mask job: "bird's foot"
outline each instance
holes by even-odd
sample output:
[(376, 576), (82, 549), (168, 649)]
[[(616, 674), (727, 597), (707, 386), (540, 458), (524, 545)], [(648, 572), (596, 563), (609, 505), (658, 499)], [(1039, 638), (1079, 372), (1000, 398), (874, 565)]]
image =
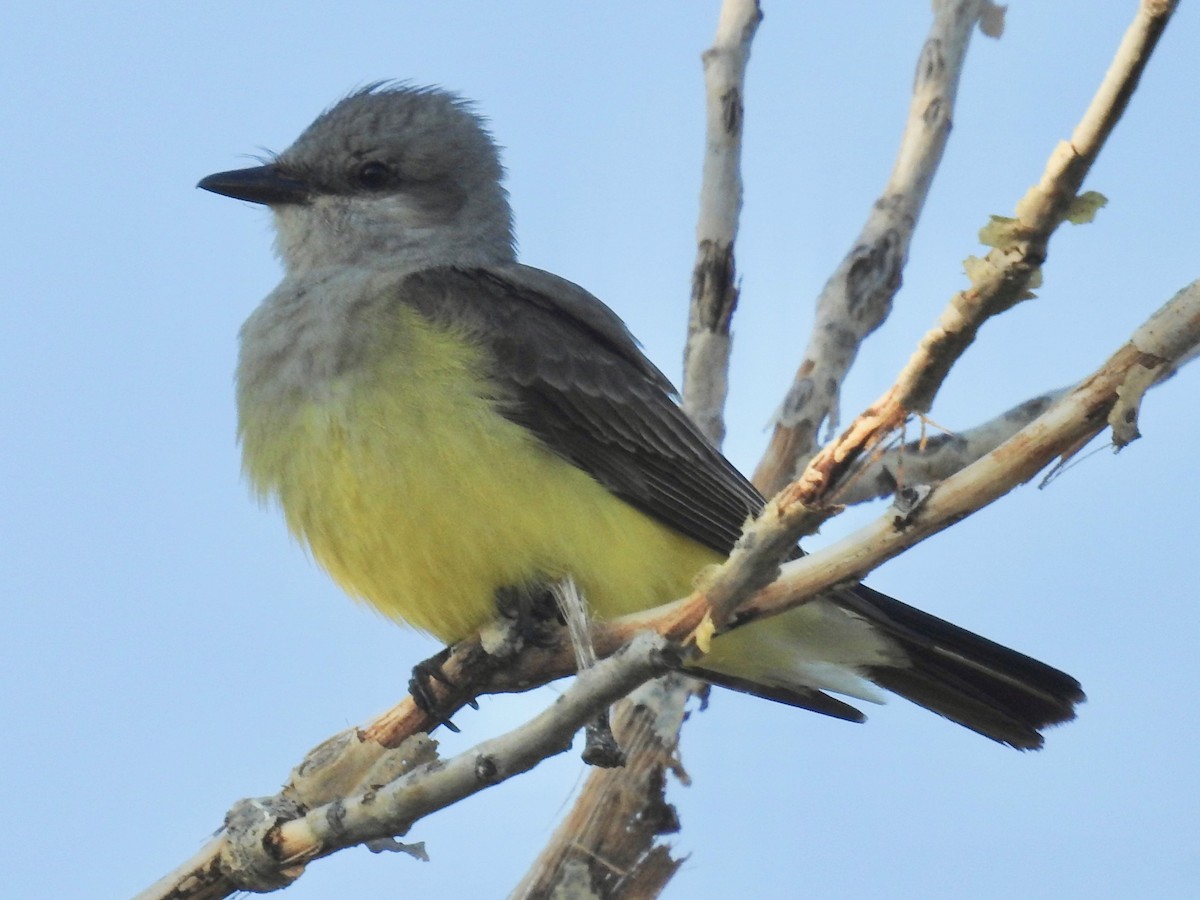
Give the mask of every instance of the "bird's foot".
[[(435, 719), (438, 723), (456, 734), (461, 730), (447, 717), (443, 717), (439, 714), (437, 693), (432, 686), (436, 682), (450, 688), (454, 686), (444, 671), (444, 665), (453, 648), (447, 647), (433, 656), (417, 664), (413, 667), (409, 685), (409, 692), (418, 708)], [(477, 708), (475, 702), (471, 700), (471, 705)]]

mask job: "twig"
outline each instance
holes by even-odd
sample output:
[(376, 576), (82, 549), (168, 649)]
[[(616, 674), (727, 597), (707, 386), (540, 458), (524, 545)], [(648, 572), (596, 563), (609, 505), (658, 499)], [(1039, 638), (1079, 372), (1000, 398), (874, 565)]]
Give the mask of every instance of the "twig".
[[(1072, 456), (1106, 427), (1112, 426), (1112, 413), (1117, 410), (1123, 426), (1136, 425), (1124, 415), (1123, 399), (1141, 395), (1145, 388), (1169, 378), (1186, 359), (1194, 358), (1200, 345), (1200, 279), (1177, 293), (1098, 369), (1002, 445), (932, 489), (915, 510), (900, 517), (891, 512), (855, 534), (812, 555), (784, 565), (781, 577), (736, 610), (739, 623), (786, 610), (829, 584), (860, 580), (866, 573), (924, 539), (952, 525), (1030, 479), (1057, 457)], [(799, 483), (773, 500), (767, 513), (785, 521), (804, 514)]]
[(818, 297), (815, 324), (794, 380), (777, 413), (771, 442), (752, 479), (763, 493), (770, 496), (789, 481), (815, 447), (822, 422), (828, 419), (830, 430), (838, 427), (838, 398), (842, 384), (865, 338), (886, 319), (899, 286), (911, 239), (948, 139), (957, 91), (971, 34), (988, 4), (982, 0), (940, 0), (934, 4), (934, 19), (918, 59), (909, 111), (894, 167), (882, 194), (875, 202), (853, 247), (829, 279)]
[(687, 679), (670, 674), (643, 685), (615, 706), (613, 730), (628, 759), (625, 767), (618, 770), (592, 770), (580, 795), (511, 896), (522, 898), (557, 896), (554, 891), (574, 881), (589, 885), (589, 896), (641, 898), (656, 896), (682, 862), (671, 857), (670, 848), (656, 843), (661, 836), (678, 831), (678, 819), (665, 794), (668, 773), (685, 779), (675, 751), (685, 711), (674, 682)]
[(1038, 395), (979, 425), (953, 433), (943, 433), (909, 442), (872, 456), (848, 475), (834, 498), (839, 504), (852, 505), (892, 495), (902, 485), (933, 484), (943, 480), (993, 450), (1044, 411), (1068, 390), (1063, 388)]
[(418, 819), (530, 769), (543, 759), (569, 749), (573, 735), (599, 711), (679, 661), (661, 637), (645, 632), (615, 655), (580, 673), (571, 686), (547, 709), (519, 727), (447, 761), (430, 760), (398, 778), (382, 784), (363, 783), (360, 792), (308, 809), (286, 794), (240, 803), (231, 813), (230, 827), (189, 862), (189, 871), (177, 871), (137, 896), (136, 900), (174, 900), (224, 897), (240, 889), (271, 890), (296, 880), (310, 861), (349, 846), (403, 835)]
[(871, 450), (902, 425), (909, 412), (926, 412), (950, 369), (970, 344), (984, 321), (1033, 296), (1030, 289), (1037, 285), (1051, 235), (1059, 225), (1079, 211), (1079, 188), (1124, 109), (1177, 3), (1166, 0), (1157, 3), (1143, 2), (1121, 41), (1112, 63), (1069, 143), (1062, 141), (1050, 156), (1040, 182), (1016, 205), (1016, 217), (1000, 228), (990, 227), (988, 240), (996, 246), (984, 259), (967, 261), (972, 287), (957, 294), (901, 372), (894, 385), (840, 435), (815, 456), (806, 469), (798, 489), (807, 506), (818, 510), (862, 454)]
[(682, 398), (683, 408), (715, 445), (720, 447), (724, 437), (724, 414), (731, 343), (730, 325), (738, 297), (734, 248), (742, 202), (741, 155), (744, 109), (744, 81), (750, 46), (763, 14), (756, 0), (727, 0), (722, 4), (714, 45), (702, 55), (706, 89), (706, 136), (697, 231), (697, 257), (693, 272), (688, 332), (685, 348)]
[(313, 809), (304, 818), (281, 826), (277, 846), (280, 858), (286, 863), (322, 856), (338, 849), (375, 838), (403, 834), (420, 818), (527, 770), (546, 758), (569, 749), (573, 735), (600, 711), (671, 665), (669, 645), (659, 636), (645, 632), (616, 654), (582, 672), (559, 698), (531, 720), (448, 761), (431, 764), (385, 786), (343, 803), (335, 801), (345, 812), (334, 825), (328, 808)]

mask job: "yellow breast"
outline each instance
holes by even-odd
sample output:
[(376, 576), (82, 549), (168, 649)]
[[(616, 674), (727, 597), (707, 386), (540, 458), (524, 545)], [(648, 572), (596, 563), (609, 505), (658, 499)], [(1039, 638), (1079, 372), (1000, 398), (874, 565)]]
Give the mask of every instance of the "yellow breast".
[(247, 392), (239, 398), (245, 469), (258, 492), (278, 498), (290, 527), (343, 588), (386, 613), (449, 642), (465, 636), (495, 614), (495, 592), (502, 587), (572, 575), (597, 616), (609, 617), (661, 604), (686, 593), (701, 568), (720, 559), (713, 551), (678, 535), (612, 495), (588, 475), (548, 451), (531, 434), (497, 413), (480, 352), (460, 336), (435, 328), (407, 309), (379, 331), (360, 365), (288, 403)]

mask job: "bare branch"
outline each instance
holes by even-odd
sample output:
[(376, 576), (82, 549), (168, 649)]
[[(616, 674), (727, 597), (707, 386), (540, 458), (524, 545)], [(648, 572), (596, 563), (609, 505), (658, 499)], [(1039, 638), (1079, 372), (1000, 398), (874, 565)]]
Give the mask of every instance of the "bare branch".
[[(663, 638), (649, 633), (641, 635), (617, 654), (580, 673), (571, 686), (552, 705), (524, 725), (446, 761), (430, 760), (388, 782), (359, 784), (358, 792), (309, 809), (287, 794), (239, 803), (231, 812), (225, 831), (190, 862), (188, 871), (179, 870), (137, 896), (136, 900), (166, 900), (225, 897), (238, 890), (271, 890), (296, 880), (309, 862), (348, 846), (402, 836), (414, 823), (433, 812), (526, 771), (545, 758), (569, 749), (573, 735), (601, 710), (677, 662)], [(403, 744), (398, 753), (410, 753)]]
[[(910, 411), (926, 412), (954, 362), (965, 352), (985, 320), (1032, 296), (1054, 230), (1079, 210), (1077, 192), (1129, 99), (1176, 3), (1143, 3), (1123, 38), (1113, 63), (1069, 143), (1061, 142), (1049, 158), (1041, 180), (1017, 205), (1017, 217), (1002, 227), (989, 228), (989, 241), (997, 246), (982, 260), (967, 260), (972, 287), (954, 296), (933, 329), (928, 332), (892, 387), (836, 439), (816, 455), (805, 470), (800, 490), (813, 510), (823, 505), (864, 452), (870, 451), (902, 425)], [(777, 460), (769, 462), (770, 471), (778, 473)]]
[(917, 63), (911, 103), (894, 168), (880, 197), (876, 200), (853, 247), (829, 279), (818, 298), (815, 325), (793, 383), (776, 414), (776, 426), (767, 451), (754, 476), (754, 483), (767, 495), (773, 494), (792, 478), (801, 460), (814, 450), (821, 425), (828, 417), (831, 430), (838, 426), (838, 394), (864, 339), (886, 319), (900, 283), (911, 240), (950, 132), (953, 108), (971, 34), (987, 4), (981, 0), (940, 0), (934, 3), (935, 16)]
[(512, 896), (522, 898), (554, 896), (552, 889), (581, 879), (589, 888), (585, 896), (642, 898), (656, 896), (683, 861), (672, 859), (669, 847), (657, 844), (658, 837), (678, 831), (678, 818), (665, 796), (667, 773), (683, 774), (676, 754), (678, 734), (683, 721), (684, 705), (678, 698), (690, 695), (675, 683), (692, 681), (680, 675), (669, 675), (647, 683), (617, 705), (612, 728), (629, 761), (623, 770), (592, 770), (580, 795)]
[(852, 505), (892, 495), (901, 486), (908, 484), (933, 484), (943, 480), (993, 450), (1043, 412), (1068, 390), (1064, 388), (1044, 393), (1029, 399), (986, 422), (959, 432), (937, 434), (919, 439), (871, 456), (847, 476), (844, 486), (837, 491), (835, 498), (839, 504)]
[[(1099, 368), (1001, 446), (932, 489), (915, 508), (899, 516), (893, 511), (851, 536), (812, 555), (785, 565), (781, 577), (736, 611), (739, 622), (774, 614), (794, 606), (828, 584), (860, 580), (868, 571), (995, 500), (1031, 478), (1058, 457), (1070, 458), (1110, 423), (1111, 415), (1129, 395), (1140, 397), (1145, 387), (1168, 379), (1186, 359), (1193, 358), (1200, 347), (1200, 279), (1177, 293)], [(806, 513), (800, 481), (774, 499), (765, 513), (798, 526)], [(1137, 426), (1122, 417), (1123, 426)]]
[(720, 447), (724, 436), (723, 410), (727, 394), (727, 377), (731, 345), (730, 324), (739, 295), (735, 283), (734, 247), (742, 201), (741, 158), (744, 82), (751, 42), (763, 15), (756, 0), (724, 0), (713, 46), (703, 54), (706, 94), (706, 139), (697, 234), (698, 251), (694, 267), (688, 333), (684, 356), (683, 407), (711, 441)]
[(1037, 286), (1049, 239), (1060, 224), (1076, 212), (1079, 189), (1124, 110), (1176, 6), (1176, 2), (1143, 2), (1123, 37), (1108, 71), (1068, 142), (1061, 142), (1051, 155), (1040, 180), (1016, 205), (1016, 217), (1002, 233), (991, 231), (988, 238), (993, 248), (982, 261), (969, 260), (972, 288), (957, 295), (935, 329), (923, 339), (921, 347), (902, 372), (903, 404), (912, 411), (927, 411), (951, 366), (964, 352), (985, 320), (1033, 296), (1029, 289)]
[[(844, 486), (837, 491), (835, 499), (839, 504), (852, 505), (890, 496), (902, 485), (929, 485), (942, 481), (993, 450), (1042, 413), (1070, 389), (1060, 388), (1031, 398), (981, 424), (959, 432), (937, 434), (927, 439), (923, 437), (870, 457), (847, 476)], [(1121, 447), (1136, 437), (1136, 432), (1128, 432), (1128, 425), (1136, 420), (1138, 403), (1146, 387), (1130, 384), (1109, 418), (1114, 431), (1114, 443)], [(1174, 364), (1155, 371), (1155, 384), (1173, 376), (1177, 370), (1200, 354), (1200, 348), (1194, 348), (1181, 356)]]

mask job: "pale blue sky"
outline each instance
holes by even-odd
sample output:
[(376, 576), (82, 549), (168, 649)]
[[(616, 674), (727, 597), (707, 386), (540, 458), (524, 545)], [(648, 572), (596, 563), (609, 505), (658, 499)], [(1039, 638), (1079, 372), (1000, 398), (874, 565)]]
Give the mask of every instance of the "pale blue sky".
[[(663, 369), (677, 375), (692, 260), (703, 108), (699, 54), (711, 41), (718, 3), (170, 3), (50, 4), (16, 0), (3, 13), (4, 208), (0, 230), (7, 261), (0, 324), (0, 576), (9, 622), (0, 632), (7, 811), (0, 832), (6, 891), (23, 898), (127, 897), (194, 852), (238, 797), (272, 792), (312, 744), (391, 705), (433, 643), (348, 602), (289, 539), (278, 516), (247, 498), (234, 441), (231, 378), (239, 324), (279, 277), (265, 212), (192, 189), (201, 175), (238, 166), (263, 148), (282, 150), (319, 111), (350, 89), (380, 77), (446, 85), (476, 99), (504, 147), (524, 260), (584, 284), (622, 314)], [(1081, 679), (1091, 699), (1038, 755), (1008, 751), (897, 699), (858, 727), (723, 693), (686, 727), (683, 761), (695, 783), (670, 790), (684, 822), (676, 847), (689, 856), (668, 897), (954, 898), (1180, 896), (1195, 888), (1198, 867), (1196, 532), (1197, 369), (1152, 393), (1141, 420), (1145, 438), (1117, 457), (1098, 451), (1042, 492), (1028, 486), (872, 575), (872, 585), (1063, 668)], [(774, 0), (755, 45), (748, 78), (745, 219), (737, 254), (742, 283), (726, 451), (748, 470), (767, 439), (763, 427), (792, 374), (820, 285), (849, 246), (890, 168), (929, 4), (806, 4)], [(1176, 289), (1200, 275), (1196, 95), (1200, 16), (1185, 4), (1088, 185), (1111, 199), (1095, 223), (1056, 236), (1039, 298), (989, 325), (932, 410), (937, 422), (962, 428), (1091, 370)], [(1007, 214), (1084, 108), (1136, 3), (1013, 3), (1003, 41), (974, 39), (947, 158), (926, 210), (893, 319), (871, 340), (843, 398), (848, 415), (879, 394), (964, 277), (960, 269), (989, 213)], [(432, 863), (353, 850), (314, 865), (286, 897), (498, 897), (514, 884), (563, 811), (582, 768), (574, 754), (418, 825), (407, 839), (426, 841)], [(495, 697), (462, 718), (458, 749), (516, 723), (554, 696)]]

